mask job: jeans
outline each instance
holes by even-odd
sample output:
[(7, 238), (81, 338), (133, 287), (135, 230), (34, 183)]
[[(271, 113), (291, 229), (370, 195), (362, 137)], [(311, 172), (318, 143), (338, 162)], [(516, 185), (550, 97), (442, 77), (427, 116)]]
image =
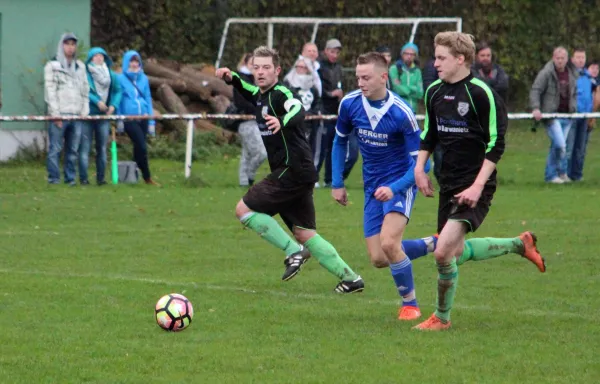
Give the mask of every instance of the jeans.
[(567, 167), (567, 173), (570, 179), (574, 180), (578, 180), (582, 179), (583, 175), (584, 162), (586, 153), (586, 148), (588, 140), (588, 119), (576, 119), (573, 124), (567, 137), (566, 149)]
[(76, 176), (76, 165), (78, 158), (78, 151), (81, 138), (82, 128), (82, 122), (78, 121), (63, 121), (60, 129), (54, 122), (50, 122), (48, 127), (49, 147), (47, 162), (48, 182), (52, 184), (56, 184), (60, 182), (60, 155), (63, 148), (63, 140), (65, 149), (64, 164), (64, 179), (65, 183), (74, 183)]
[(151, 175), (149, 167), (147, 146), (146, 141), (146, 137), (148, 133), (148, 121), (144, 120), (142, 121), (128, 121), (124, 122), (124, 128), (126, 133), (130, 138), (133, 144), (133, 150), (134, 160), (141, 171), (145, 181), (151, 180)]
[(96, 159), (96, 179), (99, 184), (105, 182), (105, 172), (107, 161), (106, 148), (108, 140), (110, 125), (110, 121), (87, 121), (83, 123), (80, 147), (79, 148), (79, 175), (81, 182), (88, 182), (88, 175), (89, 155), (93, 137), (95, 141)]
[[(332, 183), (332, 151), (333, 143), (336, 133), (335, 129), (336, 125), (336, 121), (325, 121), (324, 123), (325, 131), (321, 141), (320, 156), (317, 168), (317, 173), (319, 173), (324, 163), (325, 163), (325, 170), (324, 181), (327, 186)], [(343, 173), (343, 180), (347, 178), (358, 159), (359, 149), (357, 132), (354, 129), (348, 137), (348, 150)]]
[(545, 170), (545, 181), (547, 182), (557, 177), (567, 174), (566, 140), (573, 120), (563, 119), (552, 119), (546, 122), (546, 131), (550, 139), (551, 143)]

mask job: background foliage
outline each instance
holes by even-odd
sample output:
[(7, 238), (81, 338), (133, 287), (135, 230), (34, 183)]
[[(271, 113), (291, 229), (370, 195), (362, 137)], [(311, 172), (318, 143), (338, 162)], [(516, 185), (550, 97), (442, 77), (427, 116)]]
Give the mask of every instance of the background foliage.
[[(322, 0), (318, 2), (282, 0), (134, 0), (127, 2), (112, 0), (94, 0), (92, 7), (92, 44), (107, 47), (115, 56), (130, 48), (138, 49), (144, 55), (168, 58), (188, 62), (215, 62), (225, 20), (230, 17), (262, 17), (281, 16), (316, 17), (463, 17), (463, 30), (492, 44), (497, 59), (511, 77), (510, 103), (512, 109), (522, 110), (527, 107), (526, 101), (528, 89), (537, 72), (550, 57), (554, 46), (563, 45), (571, 50), (577, 46), (586, 47), (589, 58), (600, 58), (599, 32), (595, 20), (600, 19), (600, 0), (557, 0), (553, 1), (521, 0), (401, 0), (342, 1), (338, 0)], [(349, 68), (356, 54), (386, 43), (395, 50), (395, 57), (410, 34), (410, 27), (321, 26), (316, 41), (321, 48), (328, 37), (336, 36), (345, 46), (341, 59)], [(232, 26), (227, 43), (223, 63), (234, 67), (243, 52), (266, 42), (266, 26)], [(288, 68), (304, 41), (310, 39), (312, 27), (284, 25), (275, 27), (274, 45), (280, 50), (284, 59), (284, 71)], [(419, 27), (416, 42), (420, 48), (420, 59), (424, 63), (432, 53), (432, 40), (436, 33), (445, 29), (444, 25), (424, 25)], [(352, 87), (352, 76), (350, 72), (348, 80)]]

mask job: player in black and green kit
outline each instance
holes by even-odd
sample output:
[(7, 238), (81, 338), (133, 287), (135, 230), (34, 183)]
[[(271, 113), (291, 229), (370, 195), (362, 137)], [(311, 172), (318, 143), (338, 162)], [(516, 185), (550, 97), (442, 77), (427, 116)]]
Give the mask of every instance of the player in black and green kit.
[[(218, 68), (216, 75), (231, 84), (247, 99), (255, 104), (257, 112), (256, 118), (267, 153), (271, 173), (263, 180), (252, 186), (236, 206), (236, 216), (247, 227), (253, 230), (270, 243), (286, 253), (285, 265), (286, 269), (282, 278), (285, 281), (293, 278), (311, 255), (317, 259), (322, 266), (341, 280), (335, 288), (335, 292), (346, 293), (361, 292), (364, 288), (364, 281), (341, 258), (334, 247), (316, 232), (316, 224), (313, 191), (317, 176), (313, 162), (311, 148), (304, 134), (303, 123), (305, 116), (301, 101), (294, 96), (291, 91), (278, 81), (280, 70), (278, 51), (265, 47), (258, 47), (253, 53), (252, 63), (256, 85), (247, 83), (236, 73), (226, 68)], [(272, 217), (278, 214), (295, 236), (295, 242)]]
[(439, 180), (440, 186), (438, 216), (438, 230), (439, 236), (434, 253), (438, 271), (437, 309), (429, 319), (414, 328), (421, 330), (444, 330), (450, 327), (450, 314), (458, 282), (457, 260), (483, 260), (510, 252), (519, 253), (536, 264), (542, 273), (546, 269), (544, 261), (536, 248), (536, 237), (530, 232), (525, 232), (517, 239), (473, 239), (471, 244), (465, 242), (465, 233), (476, 231), (488, 213), (496, 186), (496, 165), (504, 151), (504, 137), (508, 122), (507, 111), (500, 97), (482, 81), (474, 78), (469, 70), (475, 54), (475, 47), (472, 36), (457, 32), (441, 32), (435, 38), (435, 66), (440, 79), (431, 84), (425, 95), (426, 117), (415, 172), (415, 180), (419, 189), (425, 196), (433, 197), (432, 183), (424, 171), (424, 165), (438, 143), (443, 153)]

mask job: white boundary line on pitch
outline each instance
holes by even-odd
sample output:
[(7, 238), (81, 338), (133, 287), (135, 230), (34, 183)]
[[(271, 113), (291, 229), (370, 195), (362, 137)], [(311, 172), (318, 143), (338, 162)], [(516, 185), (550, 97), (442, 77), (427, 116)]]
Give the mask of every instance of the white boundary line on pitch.
[[(156, 279), (140, 277), (119, 275), (109, 275), (86, 273), (82, 274), (78, 273), (57, 273), (53, 272), (32, 270), (28, 271), (5, 269), (0, 269), (0, 273), (5, 274), (13, 274), (52, 277), (63, 279), (67, 278), (71, 279), (76, 278), (90, 278), (102, 280), (124, 281), (163, 285), (192, 287), (218, 291), (225, 291), (252, 294), (261, 294), (281, 297), (313, 299), (314, 300), (331, 300), (332, 298), (340, 295), (332, 292), (331, 295), (319, 294), (311, 294), (301, 293), (293, 294), (283, 291), (254, 289), (242, 287), (233, 287), (221, 286), (210, 284), (201, 284), (194, 282), (178, 282), (160, 279)], [(598, 316), (585, 314), (577, 312), (564, 312), (546, 311), (533, 309), (519, 310), (519, 315), (538, 317), (548, 317), (570, 319), (582, 319), (592, 321), (598, 321)], [(454, 308), (462, 310), (486, 312), (506, 312), (506, 308), (497, 308), (486, 306), (454, 305)], [(398, 306), (398, 300), (387, 300), (370, 299), (361, 302), (371, 304), (387, 305)], [(433, 307), (433, 305), (425, 305), (425, 307)]]

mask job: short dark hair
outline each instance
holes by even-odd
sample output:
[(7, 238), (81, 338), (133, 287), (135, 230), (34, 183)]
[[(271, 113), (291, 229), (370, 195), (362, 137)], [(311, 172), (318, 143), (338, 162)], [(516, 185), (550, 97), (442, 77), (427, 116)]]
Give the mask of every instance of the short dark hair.
[(586, 49), (582, 47), (576, 47), (573, 51), (573, 53), (580, 52), (586, 53)]
[(269, 48), (266, 46), (260, 46), (255, 49), (253, 53), (253, 57), (271, 57), (275, 68), (279, 67), (280, 63), (280, 59), (278, 51), (275, 49)]
[(375, 66), (379, 66), (383, 68), (387, 69), (388, 65), (386, 60), (383, 54), (378, 52), (369, 52), (362, 54), (358, 57), (356, 61), (357, 65), (374, 64)]
[(380, 45), (382, 46), (378, 46), (375, 51), (379, 53), (391, 53), (391, 49), (386, 45)]
[(491, 49), (491, 47), (487, 42), (483, 41), (476, 44), (476, 51), (475, 49), (476, 54), (480, 52), (481, 50), (488, 49), (488, 48)]

